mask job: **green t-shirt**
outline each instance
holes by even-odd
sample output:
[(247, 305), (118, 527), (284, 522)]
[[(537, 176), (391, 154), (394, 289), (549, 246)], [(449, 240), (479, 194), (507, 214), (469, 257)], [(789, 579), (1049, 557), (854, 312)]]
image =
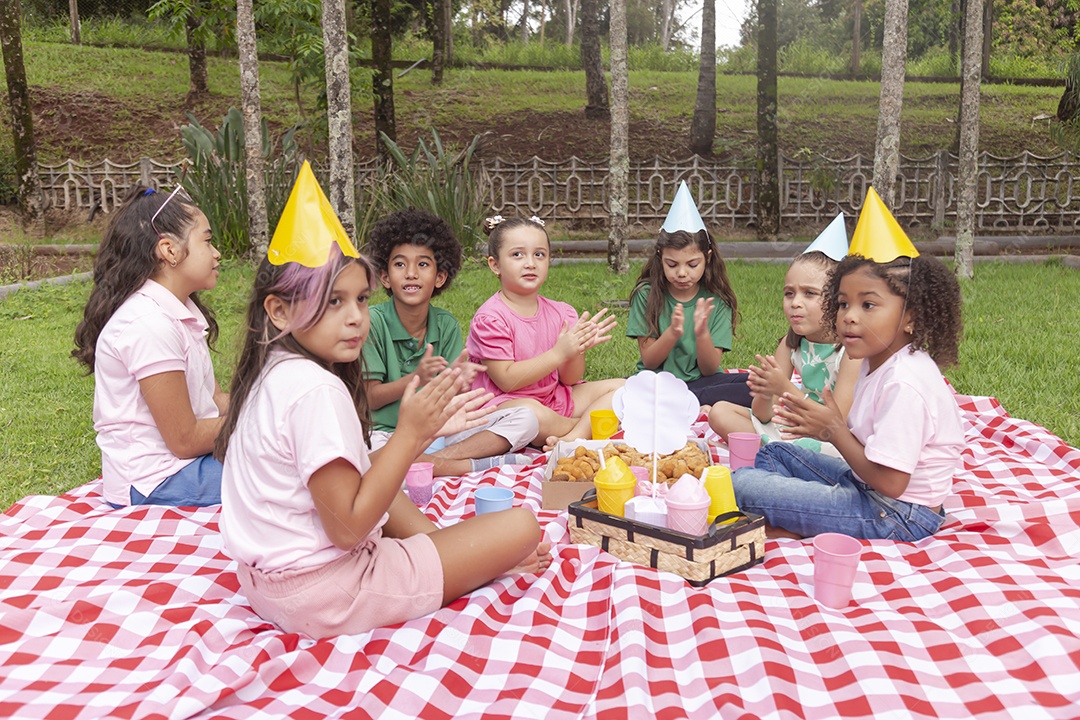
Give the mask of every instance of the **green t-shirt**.
[[(393, 299), (372, 307), (370, 311), (371, 328), (363, 350), (365, 379), (386, 383), (395, 381), (415, 371), (427, 344), (432, 344), (434, 355), (443, 357), (452, 362), (463, 350), (463, 341), (460, 327), (456, 319), (450, 312), (430, 305), (424, 342), (418, 341), (409, 334), (398, 317)], [(393, 431), (397, 425), (400, 399), (372, 412), (373, 430)]]
[[(697, 363), (697, 354), (693, 323), (694, 310), (698, 299), (713, 297), (714, 308), (709, 318), (709, 328), (714, 347), (729, 351), (732, 344), (731, 309), (720, 297), (712, 295), (704, 286), (699, 286), (699, 291), (695, 297), (684, 304), (684, 332), (676, 343), (658, 371), (666, 371), (687, 382), (699, 379), (702, 375)], [(631, 338), (648, 337), (649, 333), (646, 321), (646, 307), (650, 286), (645, 284), (642, 289), (632, 295), (626, 333)], [(663, 333), (670, 326), (671, 316), (677, 302), (670, 294), (666, 294), (658, 322), (659, 332)], [(646, 369), (639, 357), (635, 373)]]

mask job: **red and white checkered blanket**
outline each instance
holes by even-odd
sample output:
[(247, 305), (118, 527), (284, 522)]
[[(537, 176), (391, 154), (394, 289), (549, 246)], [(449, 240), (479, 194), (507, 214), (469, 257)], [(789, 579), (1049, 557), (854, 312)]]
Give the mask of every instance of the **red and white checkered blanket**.
[(505, 577), (422, 620), (324, 642), (281, 632), (255, 615), (239, 592), (233, 565), (222, 553), (216, 509), (107, 508), (94, 482), (60, 497), (28, 497), (0, 517), (0, 718), (373, 716), (383, 718), (491, 717), (1022, 718), (1077, 718), (1080, 703), (1080, 453), (1038, 426), (1009, 417), (994, 399), (961, 397), (968, 443), (941, 532), (917, 544), (867, 542), (851, 605), (843, 611), (824, 608), (813, 600), (810, 542), (768, 541), (765, 563), (697, 590), (676, 576), (618, 561), (595, 548), (569, 544), (564, 513), (539, 511), (540, 461), (514, 475), (491, 471), (443, 481), (428, 511), (442, 525), (473, 513), (470, 489), (490, 483), (516, 487), (519, 502), (536, 510), (557, 553), (551, 568), (541, 576)]

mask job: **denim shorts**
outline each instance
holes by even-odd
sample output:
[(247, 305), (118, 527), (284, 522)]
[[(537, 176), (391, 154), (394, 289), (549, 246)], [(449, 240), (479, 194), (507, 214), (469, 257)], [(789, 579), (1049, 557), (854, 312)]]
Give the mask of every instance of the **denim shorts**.
[(221, 504), (221, 485), (223, 464), (208, 453), (197, 458), (173, 475), (158, 485), (149, 496), (145, 496), (133, 487), (130, 488), (131, 505), (203, 506)]
[(754, 467), (741, 468), (732, 475), (737, 505), (742, 511), (762, 515), (770, 525), (807, 537), (826, 532), (837, 532), (864, 539), (888, 539), (911, 542), (933, 535), (944, 521), (944, 511), (887, 497), (858, 479), (845, 461), (784, 442), (771, 442), (761, 448), (757, 455)]

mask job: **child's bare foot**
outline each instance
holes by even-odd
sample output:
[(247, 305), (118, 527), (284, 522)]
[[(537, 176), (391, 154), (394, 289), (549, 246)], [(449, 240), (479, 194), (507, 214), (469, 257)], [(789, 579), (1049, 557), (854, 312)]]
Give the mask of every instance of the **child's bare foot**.
[(515, 567), (508, 571), (510, 573), (524, 573), (541, 574), (551, 565), (550, 542), (540, 542), (537, 547), (536, 550)]
[(554, 449), (555, 445), (563, 439), (559, 437), (552, 435), (553, 436), (548, 436), (542, 448), (543, 452), (549, 452)]

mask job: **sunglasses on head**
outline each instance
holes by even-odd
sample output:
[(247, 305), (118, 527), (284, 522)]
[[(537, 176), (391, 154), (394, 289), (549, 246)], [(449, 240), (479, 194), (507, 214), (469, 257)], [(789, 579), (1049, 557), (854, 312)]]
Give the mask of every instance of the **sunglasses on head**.
[[(151, 218), (151, 226), (158, 238), (162, 238), (162, 234), (156, 227), (155, 221), (161, 213), (174, 197), (181, 193), (181, 199), (186, 202), (191, 203), (191, 198), (183, 186), (183, 182), (187, 170), (186, 166), (182, 170), (179, 182), (174, 190), (170, 193)], [(156, 194), (156, 190), (149, 188), (142, 195), (147, 195)]]

